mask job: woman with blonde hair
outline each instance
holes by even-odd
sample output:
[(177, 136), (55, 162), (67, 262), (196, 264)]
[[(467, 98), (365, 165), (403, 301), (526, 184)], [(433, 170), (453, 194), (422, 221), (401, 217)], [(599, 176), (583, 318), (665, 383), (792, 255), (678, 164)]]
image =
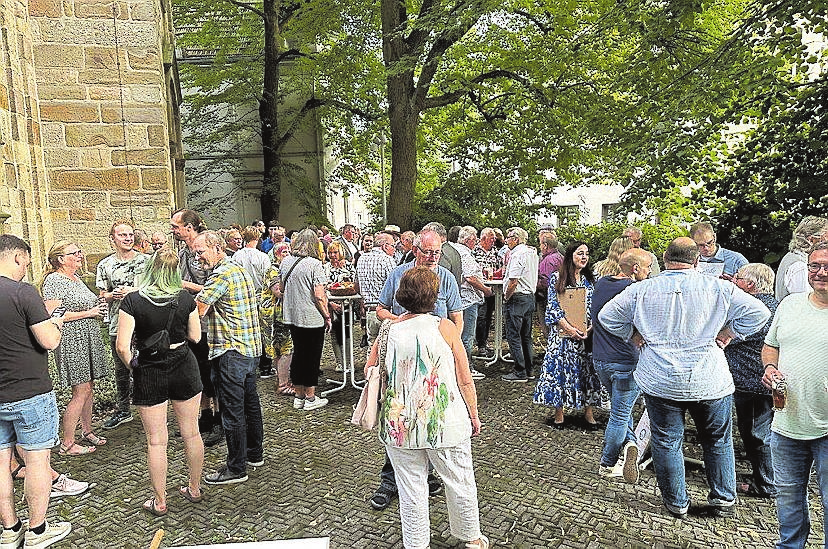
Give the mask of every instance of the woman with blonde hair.
[(634, 247), (632, 239), (628, 237), (623, 236), (614, 239), (610, 246), (607, 258), (605, 260), (597, 262), (594, 267), (594, 274), (596, 279), (606, 276), (615, 276), (620, 270), (620, 266), (618, 262), (621, 255), (624, 252)]
[[(86, 285), (78, 275), (84, 265), (83, 253), (76, 243), (62, 239), (53, 245), (48, 254), (46, 272), (42, 286), (42, 292), (48, 311), (60, 306), (65, 308), (63, 336), (59, 347), (55, 349), (54, 355), (61, 384), (72, 388), (72, 396), (66, 407), (62, 421), (63, 437), (59, 450), (60, 455), (84, 455), (95, 451), (96, 447), (106, 444), (107, 440), (94, 434), (92, 423), (92, 413), (94, 398), (94, 380), (109, 376), (108, 362), (102, 337), (100, 320), (106, 305), (101, 306), (97, 297)], [(82, 428), (82, 441), (93, 445), (87, 446), (76, 443), (75, 433), (79, 420)]]
[[(135, 335), (138, 350), (137, 365), (133, 370), (133, 400), (138, 409), (147, 437), (147, 460), (154, 496), (143, 504), (144, 509), (157, 517), (167, 514), (166, 490), (168, 429), (167, 424), (167, 410), (170, 399), (181, 432), (189, 471), (189, 484), (178, 489), (181, 497), (195, 504), (202, 500), (200, 481), (203, 468), (204, 446), (198, 427), (202, 385), (197, 361), (186, 342), (198, 343), (201, 337), (200, 321), (194, 299), (188, 291), (183, 290), (176, 251), (166, 248), (155, 253), (146, 265), (145, 271), (139, 280), (138, 291), (127, 294), (120, 307), (116, 347), (119, 357), (128, 365), (132, 360), (131, 341)], [(169, 347), (154, 353), (142, 350), (150, 337), (165, 329), (168, 333)]]
[[(349, 348), (352, 320), (352, 313), (350, 309), (347, 314), (343, 314), (343, 304), (328, 300), (328, 307), (332, 319), (331, 326), (331, 343), (335, 358), (337, 362), (336, 371), (342, 371), (344, 367), (344, 349)], [(347, 261), (343, 243), (334, 240), (328, 247), (327, 252), (329, 262), (324, 265), (328, 286), (335, 283), (353, 282), (355, 278), (355, 268), (353, 263)], [(345, 327), (345, 336), (347, 340), (343, 337), (343, 323)]]

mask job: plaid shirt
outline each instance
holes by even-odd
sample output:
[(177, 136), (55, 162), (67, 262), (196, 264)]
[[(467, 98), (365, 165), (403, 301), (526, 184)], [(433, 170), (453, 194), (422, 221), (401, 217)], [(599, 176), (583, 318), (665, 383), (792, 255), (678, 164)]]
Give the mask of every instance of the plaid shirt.
[(371, 306), (375, 306), (379, 301), (379, 297), (385, 283), (390, 273), (397, 265), (394, 257), (387, 254), (378, 247), (374, 247), (370, 253), (361, 255), (356, 266), (356, 279), (359, 285), (359, 291), (366, 305)]
[(245, 269), (228, 258), (223, 258), (213, 269), (206, 281), (203, 289), (196, 297), (197, 301), (213, 307), (206, 316), (208, 327), (209, 359), (215, 358), (230, 350), (234, 350), (245, 356), (254, 358), (261, 356), (262, 346), (256, 295), (252, 279)]
[(472, 251), (472, 255), (477, 262), (481, 269), (489, 268), (492, 272), (500, 268), (503, 264), (496, 248), (493, 246), (491, 250), (487, 251), (478, 244)]

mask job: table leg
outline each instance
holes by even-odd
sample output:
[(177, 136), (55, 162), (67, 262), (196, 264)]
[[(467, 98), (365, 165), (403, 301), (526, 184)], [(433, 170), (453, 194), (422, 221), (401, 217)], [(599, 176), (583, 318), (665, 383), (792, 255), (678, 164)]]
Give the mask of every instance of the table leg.
[[(352, 370), (353, 358), (352, 352), (349, 359), (347, 350), (344, 346), (348, 342), (347, 331), (349, 328), (346, 315), (350, 310), (350, 302), (346, 300), (342, 302), (342, 326), (343, 348), (342, 352), (343, 362), (343, 377), (342, 381), (335, 379), (327, 379), (327, 383), (334, 383), (335, 387), (320, 393), (324, 397), (335, 392), (342, 391), (348, 384), (348, 377), (349, 363)], [(352, 333), (352, 321), (350, 328)]]

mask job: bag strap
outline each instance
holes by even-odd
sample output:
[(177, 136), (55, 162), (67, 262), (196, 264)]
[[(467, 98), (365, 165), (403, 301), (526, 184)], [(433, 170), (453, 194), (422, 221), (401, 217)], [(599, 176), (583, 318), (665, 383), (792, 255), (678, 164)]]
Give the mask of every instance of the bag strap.
[(180, 291), (173, 299), (170, 303), (171, 305), (170, 310), (165, 328), (168, 333), (170, 330), (173, 317), (178, 308)]
[(387, 376), (386, 365), (386, 360), (388, 339), (392, 322), (390, 319), (384, 321), (380, 328), (378, 335), (379, 344), (378, 363), (380, 370), (381, 379)]
[(283, 279), (283, 285), (286, 287), (287, 282), (290, 275), (296, 266), (308, 256), (304, 256), (294, 263), (288, 271)]

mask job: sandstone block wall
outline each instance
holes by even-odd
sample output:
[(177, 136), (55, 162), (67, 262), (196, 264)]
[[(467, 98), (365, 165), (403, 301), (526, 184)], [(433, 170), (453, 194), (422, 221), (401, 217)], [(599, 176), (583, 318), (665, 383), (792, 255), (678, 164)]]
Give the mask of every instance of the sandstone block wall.
[(40, 106), (40, 119), (48, 196), (49, 215), (56, 238), (72, 238), (86, 251), (91, 265), (110, 251), (107, 237), (111, 223), (118, 218), (132, 218), (137, 225), (150, 231), (167, 227), (170, 214), (177, 200), (175, 189), (175, 128), (171, 129), (169, 111), (176, 98), (170, 94), (169, 77), (170, 64), (164, 61), (165, 42), (168, 32), (165, 11), (157, 0), (108, 1), (94, 0), (28, 0), (28, 15), (31, 25), (33, 65)]
[(35, 71), (32, 54), (33, 44), (25, 0), (0, 0), (0, 158), (2, 162), (0, 169), (0, 233), (5, 232), (22, 237), (32, 246), (34, 259), (29, 278), (32, 282), (40, 275), (44, 250), (52, 242), (51, 218), (48, 214), (46, 191), (46, 173), (41, 142), (42, 136)]

